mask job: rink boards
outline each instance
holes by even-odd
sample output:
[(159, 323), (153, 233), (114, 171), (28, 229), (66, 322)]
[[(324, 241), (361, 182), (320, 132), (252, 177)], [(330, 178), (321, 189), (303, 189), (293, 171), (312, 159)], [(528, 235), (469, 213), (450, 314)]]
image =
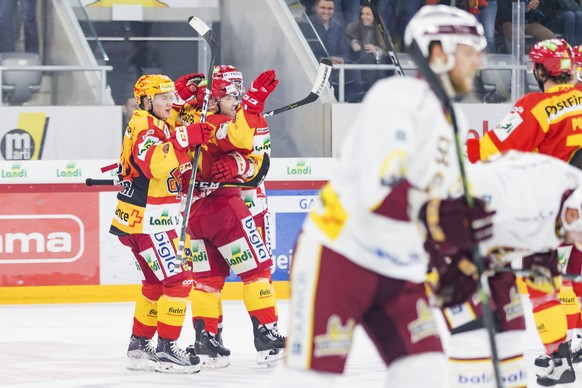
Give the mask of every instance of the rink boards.
[[(108, 230), (115, 207), (117, 188), (112, 186), (87, 187), (84, 183), (86, 178), (108, 179), (113, 177), (112, 173), (101, 174), (100, 167), (111, 164), (113, 160), (93, 160), (89, 161), (0, 161), (0, 191), (3, 199), (0, 203), (0, 304), (129, 301), (134, 300), (141, 280), (132, 255)], [(272, 268), (275, 291), (279, 298), (289, 298), (288, 275), (293, 253), (293, 245), (307, 211), (317, 200), (317, 192), (327, 179), (333, 160), (328, 158), (274, 158), (266, 184), (272, 218), (272, 240), (274, 264)], [(231, 274), (224, 289), (224, 299), (242, 299), (242, 285), (237, 277)]]

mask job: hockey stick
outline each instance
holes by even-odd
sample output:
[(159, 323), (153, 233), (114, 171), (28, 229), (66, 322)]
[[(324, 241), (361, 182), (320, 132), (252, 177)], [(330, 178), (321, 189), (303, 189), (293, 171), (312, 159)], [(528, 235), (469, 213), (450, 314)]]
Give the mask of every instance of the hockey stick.
[[(430, 67), (428, 59), (425, 58), (416, 40), (413, 40), (409, 50), (419, 69), (443, 106), (447, 119), (453, 128), (457, 157), (463, 189), (465, 199), (470, 207), (474, 207), (474, 200), (468, 189), (468, 181), (463, 160), (464, 154), (462, 150), (458, 125), (455, 112), (451, 100), (440, 81)], [(498, 353), (495, 338), (495, 327), (493, 313), (490, 306), (490, 291), (487, 277), (485, 272), (483, 259), (480, 254), (477, 243), (472, 245), (472, 260), (476, 266), (480, 280), (477, 284), (477, 293), (481, 301), (483, 308), (483, 319), (485, 328), (488, 334), (496, 387), (501, 388), (502, 384)]]
[[(188, 24), (200, 35), (201, 35), (210, 47), (211, 57), (207, 77), (207, 84), (201, 112), (200, 122), (205, 123), (208, 110), (208, 106), (213, 79), (212, 77), (219, 44), (218, 38), (206, 23), (197, 17), (191, 16), (188, 20)], [(192, 163), (192, 174), (189, 183), (187, 195), (185, 201), (184, 214), (182, 222), (178, 245), (177, 254), (178, 260), (182, 260), (186, 236), (187, 225), (195, 186), (196, 175), (201, 151), (201, 145), (195, 146), (195, 154)]]
[[(230, 182), (195, 182), (195, 188), (199, 190), (214, 190), (222, 187), (227, 188), (239, 187), (244, 188), (254, 188), (259, 186), (265, 179), (269, 170), (270, 164), (270, 159), (267, 153), (264, 153), (263, 160), (259, 169), (255, 176), (250, 180), (243, 182), (236, 181)], [(97, 179), (87, 178), (85, 183), (88, 186), (113, 185), (111, 186), (122, 185), (122, 182), (117, 179)]]
[(332, 65), (330, 60), (324, 57), (320, 62), (316, 79), (312, 89), (308, 96), (301, 100), (268, 112), (263, 113), (263, 117), (267, 118), (277, 114), (291, 110), (316, 101), (322, 93), (323, 89), (326, 85), (331, 73), (332, 69)]
[(385, 25), (380, 15), (374, 15), (375, 17), (377, 16), (378, 23), (377, 26), (385, 40), (387, 47), (388, 54), (395, 67), (396, 74), (401, 77), (404, 77), (404, 73), (400, 62), (395, 53), (395, 48), (391, 36), (389, 32), (385, 27)]

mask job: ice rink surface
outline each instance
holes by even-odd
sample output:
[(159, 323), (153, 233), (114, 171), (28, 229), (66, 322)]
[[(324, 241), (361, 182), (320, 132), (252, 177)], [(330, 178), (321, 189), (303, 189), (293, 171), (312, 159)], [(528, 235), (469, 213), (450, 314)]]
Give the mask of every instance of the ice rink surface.
[[(277, 387), (272, 380), (276, 368), (258, 367), (255, 362), (251, 323), (242, 301), (224, 301), (224, 343), (232, 350), (231, 365), (227, 369), (204, 370), (194, 375), (171, 375), (152, 372), (133, 372), (126, 369), (126, 353), (131, 329), (133, 309), (133, 303), (22, 305), (0, 305), (0, 387), (82, 387), (86, 388), (107, 387), (195, 387), (199, 388), (262, 387)], [(333, 387), (344, 388), (359, 386), (369, 388), (386, 387), (385, 381), (388, 376), (384, 365), (366, 334), (358, 328), (355, 335), (354, 345), (349, 357), (346, 373), (337, 379)], [(528, 341), (525, 353), (529, 365), (533, 365), (533, 359), (543, 351), (530, 315), (528, 317)], [(184, 348), (193, 342), (194, 334), (189, 311), (179, 343)], [(281, 333), (286, 333), (288, 301), (282, 299), (279, 303)], [(578, 382), (558, 387), (582, 387), (582, 365), (577, 365)], [(532, 366), (528, 378), (528, 387), (537, 387)], [(524, 299), (526, 312), (530, 311), (528, 301)]]

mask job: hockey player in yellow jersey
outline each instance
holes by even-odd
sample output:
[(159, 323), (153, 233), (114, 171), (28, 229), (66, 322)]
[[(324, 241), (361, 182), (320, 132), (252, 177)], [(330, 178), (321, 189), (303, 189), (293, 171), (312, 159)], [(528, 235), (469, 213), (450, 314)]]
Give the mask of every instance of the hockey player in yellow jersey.
[[(128, 368), (136, 370), (151, 369), (166, 373), (197, 373), (200, 369), (198, 357), (179, 348), (177, 344), (184, 318), (187, 300), (192, 284), (191, 274), (186, 265), (177, 259), (176, 248), (179, 239), (176, 230), (181, 224), (180, 203), (183, 174), (192, 169), (188, 153), (189, 148), (209, 141), (211, 129), (208, 124), (200, 123), (174, 128), (168, 123), (175, 100), (175, 87), (171, 79), (164, 75), (153, 74), (140, 77), (134, 86), (134, 95), (140, 109), (135, 111), (128, 125), (124, 136), (118, 171), (122, 189), (117, 196), (117, 204), (109, 232), (117, 236), (121, 243), (131, 249), (143, 276), (141, 297), (136, 304), (132, 334), (128, 351), (130, 362)], [(157, 347), (153, 344), (152, 339), (157, 330), (158, 337)]]

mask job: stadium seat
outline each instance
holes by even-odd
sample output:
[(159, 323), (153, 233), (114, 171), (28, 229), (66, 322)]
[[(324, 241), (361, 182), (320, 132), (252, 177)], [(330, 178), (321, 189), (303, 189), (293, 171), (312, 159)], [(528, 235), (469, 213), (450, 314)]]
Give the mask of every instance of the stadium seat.
[(488, 65), (503, 66), (505, 65), (509, 67), (506, 69), (494, 68), (496, 69), (488, 69), (486, 68), (479, 71), (479, 76), (485, 91), (484, 102), (502, 102), (511, 99), (511, 88), (512, 74), (510, 66), (513, 64), (512, 56), (508, 54), (489, 54), (485, 56), (484, 67)]
[[(12, 105), (20, 105), (28, 101), (32, 94), (40, 90), (42, 77), (42, 72), (38, 71), (3, 71), (2, 76), (2, 88), (3, 102)], [(9, 52), (0, 54), (0, 65), (5, 66), (36, 66), (41, 65), (41, 61), (39, 55), (35, 53)]]

